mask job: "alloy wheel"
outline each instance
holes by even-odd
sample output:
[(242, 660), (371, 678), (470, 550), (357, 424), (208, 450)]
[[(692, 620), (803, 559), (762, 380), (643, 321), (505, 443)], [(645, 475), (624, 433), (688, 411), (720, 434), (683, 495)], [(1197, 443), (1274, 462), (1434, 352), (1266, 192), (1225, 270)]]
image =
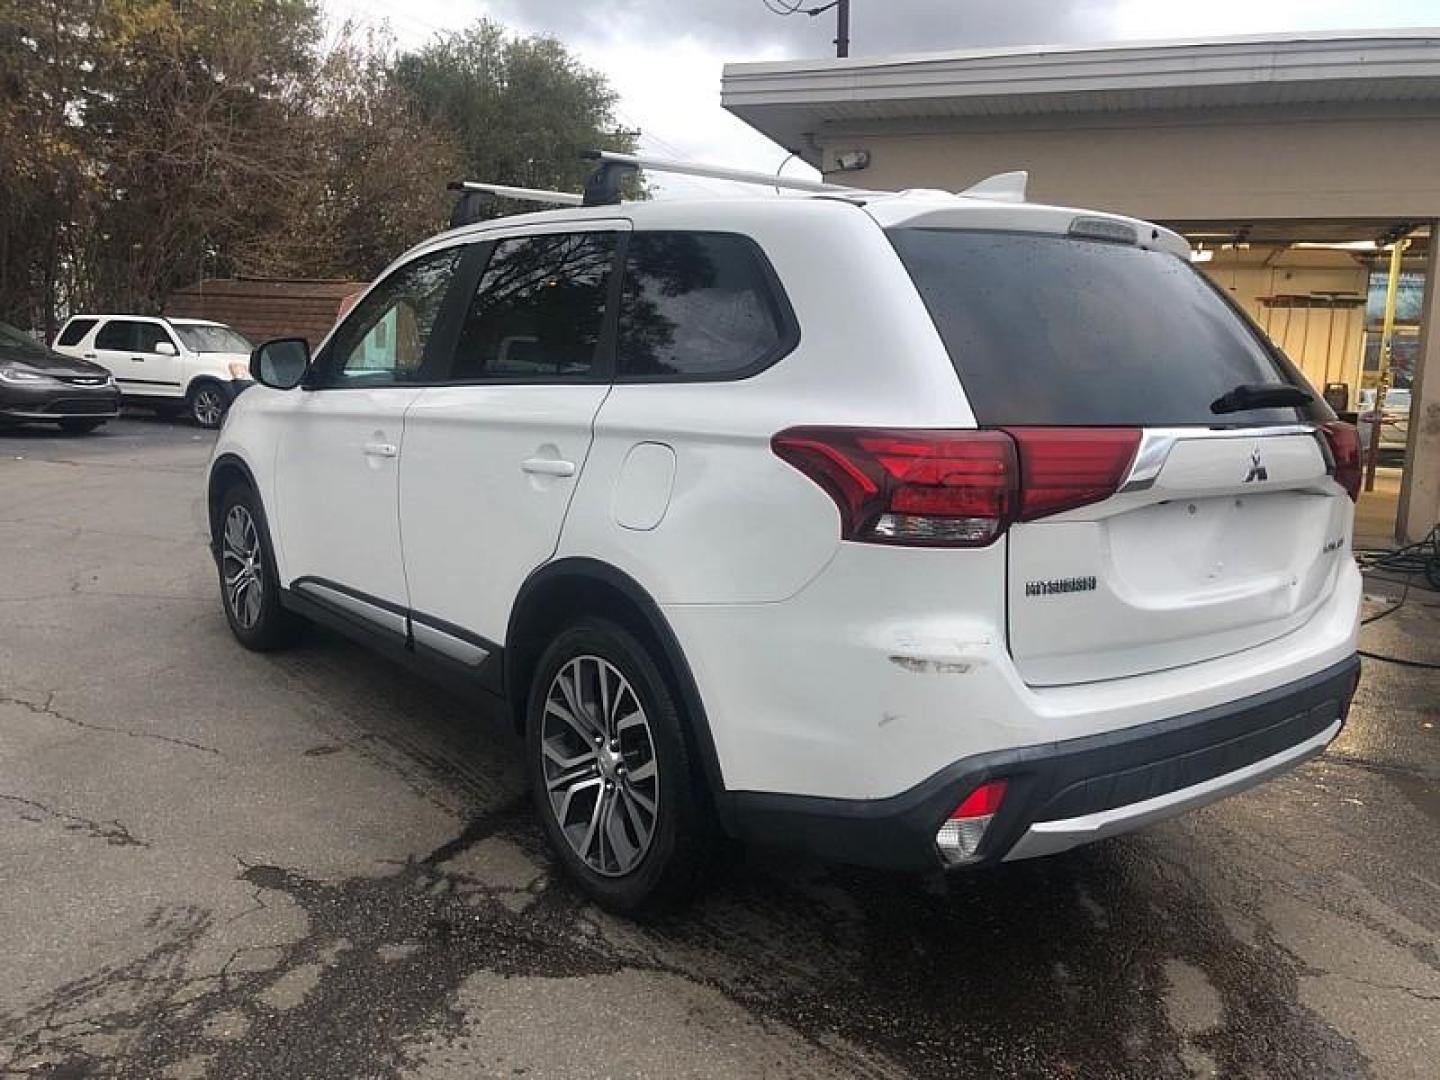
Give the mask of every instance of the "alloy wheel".
[(263, 562), (258, 530), (251, 512), (243, 505), (233, 505), (228, 512), (222, 536), (222, 576), (227, 604), (237, 623), (245, 630), (252, 629), (260, 619), (263, 600)]
[(196, 392), (192, 408), (193, 416), (202, 427), (211, 428), (218, 426), (224, 413), (224, 403), (219, 392), (210, 388), (202, 388)]
[(573, 852), (594, 872), (611, 878), (625, 875), (639, 865), (650, 848), (658, 822), (659, 778), (654, 742), (645, 710), (627, 678), (613, 665), (599, 656), (586, 655), (573, 658), (557, 672), (546, 694), (540, 741), (545, 788), (553, 814)]

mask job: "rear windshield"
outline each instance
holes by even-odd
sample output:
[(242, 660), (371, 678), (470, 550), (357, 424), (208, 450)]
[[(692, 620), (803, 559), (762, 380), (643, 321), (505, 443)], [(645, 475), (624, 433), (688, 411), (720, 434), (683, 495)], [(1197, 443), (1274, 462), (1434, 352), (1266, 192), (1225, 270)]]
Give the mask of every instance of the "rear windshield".
[[(1319, 415), (1326, 409), (1285, 358), (1267, 347), (1241, 314), (1186, 262), (1171, 254), (1122, 244), (1031, 234), (904, 228), (888, 233), (937, 326), (979, 423), (994, 425), (1241, 425), (1290, 422)], [(1305, 409), (1271, 408), (1214, 414), (1210, 404), (1239, 384), (1297, 384), (1316, 397)]]

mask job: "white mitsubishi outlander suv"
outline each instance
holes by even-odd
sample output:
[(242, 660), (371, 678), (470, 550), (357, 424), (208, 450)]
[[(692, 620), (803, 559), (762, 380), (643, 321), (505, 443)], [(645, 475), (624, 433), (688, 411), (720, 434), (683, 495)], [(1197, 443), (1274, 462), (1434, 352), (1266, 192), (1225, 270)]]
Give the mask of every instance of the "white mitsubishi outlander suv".
[(302, 340), (268, 342), (251, 359), (258, 387), (235, 400), (207, 476), (210, 520), (225, 614), (243, 646), (276, 649), (307, 619), (333, 626), (454, 683), (502, 697), (525, 744), (538, 814), (559, 861), (592, 898), (615, 911), (647, 913), (690, 894), (720, 836), (798, 846), (831, 859), (898, 869), (969, 867), (1050, 854), (1128, 830), (1243, 790), (1317, 754), (1339, 733), (1358, 677), (1359, 574), (1350, 551), (1359, 444), (1270, 342), (1190, 265), (1185, 240), (1164, 228), (1114, 215), (1028, 204), (993, 186), (977, 196), (931, 192), (589, 205), (455, 228), (411, 250), (383, 274), (312, 357)]

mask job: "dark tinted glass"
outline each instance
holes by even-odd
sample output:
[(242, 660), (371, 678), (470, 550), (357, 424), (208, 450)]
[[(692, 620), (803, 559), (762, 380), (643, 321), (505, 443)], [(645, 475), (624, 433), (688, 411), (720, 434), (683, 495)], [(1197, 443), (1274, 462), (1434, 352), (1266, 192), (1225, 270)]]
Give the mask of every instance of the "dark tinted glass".
[(429, 342), (463, 249), (449, 248), (419, 258), (395, 271), (375, 288), (352, 310), (330, 348), (325, 385), (384, 385), (415, 380), (424, 361)]
[(936, 324), (979, 422), (986, 424), (1041, 425), (1228, 425), (1296, 421), (1296, 408), (1255, 409), (1216, 415), (1209, 405), (1241, 383), (1305, 384), (1270, 353), (1245, 321), (1189, 264), (1172, 255), (1127, 245), (1049, 236), (900, 228), (889, 234)]
[(605, 308), (607, 288), (615, 251), (615, 233), (546, 234), (497, 242), (471, 304), (455, 354), (452, 379), (584, 377), (594, 366)]
[(137, 324), (137, 342), (136, 347), (138, 351), (154, 353), (156, 344), (163, 342), (175, 345), (168, 331), (163, 325), (153, 322), (142, 322)]
[(56, 344), (64, 346), (72, 346), (78, 343), (98, 321), (94, 319), (75, 319), (67, 324), (57, 340)]
[(785, 335), (770, 285), (753, 243), (740, 236), (718, 233), (638, 232), (630, 236), (617, 343), (617, 375), (716, 377), (748, 371), (773, 359)]
[(97, 334), (95, 345), (98, 349), (122, 351), (137, 351), (136, 323), (117, 320), (106, 323)]

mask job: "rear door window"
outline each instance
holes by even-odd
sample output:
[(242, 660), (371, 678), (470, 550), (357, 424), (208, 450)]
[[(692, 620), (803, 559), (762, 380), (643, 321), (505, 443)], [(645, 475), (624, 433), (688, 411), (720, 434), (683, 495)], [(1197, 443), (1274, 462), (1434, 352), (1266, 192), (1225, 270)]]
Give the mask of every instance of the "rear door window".
[[(1227, 426), (1291, 422), (1329, 412), (1294, 369), (1197, 271), (1177, 256), (1129, 245), (1034, 234), (903, 228), (889, 234), (939, 331), (979, 423), (991, 425)], [(1210, 404), (1239, 384), (1301, 385), (1316, 400), (1304, 408), (1265, 408), (1215, 414)]]
[(450, 380), (572, 381), (589, 379), (596, 369), (611, 274), (616, 253), (617, 234), (612, 232), (549, 233), (497, 241), (467, 312), (456, 350)]
[(92, 319), (76, 318), (71, 320), (62, 331), (56, 342), (58, 346), (73, 346), (79, 343), (96, 324), (98, 320)]
[(95, 345), (97, 349), (131, 352), (138, 351), (137, 323), (129, 320), (112, 320), (104, 324), (97, 334)]
[(654, 231), (632, 233), (628, 244), (618, 329), (616, 367), (618, 380), (739, 378), (768, 366), (791, 348), (795, 337), (776, 282), (756, 244), (742, 235), (708, 232)]

